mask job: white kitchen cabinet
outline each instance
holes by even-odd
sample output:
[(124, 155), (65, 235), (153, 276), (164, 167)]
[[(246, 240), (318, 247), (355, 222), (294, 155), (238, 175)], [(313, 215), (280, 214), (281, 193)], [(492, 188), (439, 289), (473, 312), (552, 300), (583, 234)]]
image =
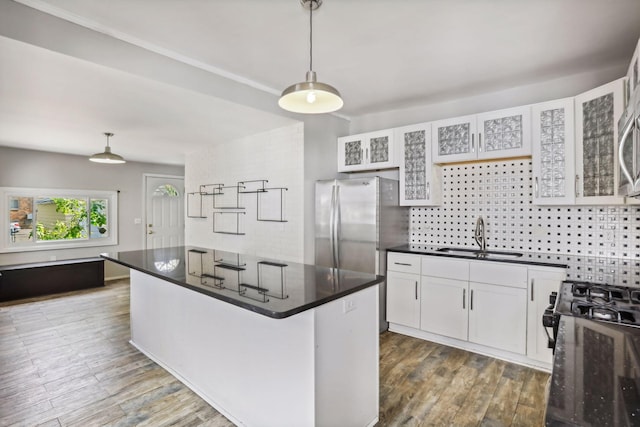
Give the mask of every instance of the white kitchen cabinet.
[(398, 166), (395, 158), (394, 129), (385, 130), (354, 135), (342, 137), (338, 138), (338, 172), (348, 172), (389, 168)]
[(516, 353), (526, 354), (526, 303), (527, 267), (503, 263), (479, 262), (470, 262), (462, 259), (431, 257), (424, 257), (422, 264), (420, 330)]
[(400, 147), (400, 155), (398, 161), (400, 168), (399, 174), (400, 182), (399, 197), (401, 206), (433, 206), (441, 204), (441, 168), (437, 165), (433, 165), (431, 157), (432, 153), (431, 144), (431, 123), (423, 123), (395, 129), (395, 141)]
[(393, 323), (416, 328), (420, 328), (420, 283), (421, 277), (416, 274), (412, 274), (389, 271), (387, 274), (387, 321)]
[(441, 120), (432, 123), (433, 151), (432, 155), (434, 163), (445, 163), (483, 159), (492, 159), (525, 156), (531, 154), (531, 113), (529, 105), (456, 118)]
[(558, 290), (561, 281), (565, 279), (565, 268), (541, 266), (442, 256), (389, 252), (387, 277), (389, 325), (390, 331), (404, 334), (464, 349), (547, 370), (551, 368), (551, 352), (547, 347), (546, 335), (542, 325), (542, 316), (551, 292)]
[(477, 159), (477, 148), (476, 115), (465, 116), (441, 120), (432, 122), (432, 158), (434, 163), (446, 163), (473, 160)]
[(509, 287), (476, 282), (469, 282), (469, 326), (468, 337), (469, 341), (487, 346), (520, 354), (526, 353), (526, 289)]
[(553, 358), (552, 350), (548, 346), (548, 338), (541, 321), (544, 311), (549, 304), (549, 297), (552, 292), (558, 292), (559, 288), (561, 282), (566, 279), (566, 273), (565, 269), (537, 267), (531, 267), (528, 272), (527, 335), (527, 355), (528, 357), (551, 365)]
[(619, 179), (619, 164), (617, 154), (618, 135), (617, 122), (623, 111), (624, 85), (625, 77), (581, 94), (574, 98), (575, 105), (576, 167), (575, 185), (576, 189), (576, 204), (624, 204), (624, 197), (617, 195)]
[(575, 167), (574, 98), (566, 98), (538, 104), (532, 105), (532, 151), (533, 181), (533, 205), (571, 205), (575, 203)]
[(437, 334), (462, 340), (467, 340), (468, 334), (468, 281), (457, 280), (426, 276), (422, 276), (421, 288), (422, 298), (420, 318), (420, 329)]
[(388, 252), (387, 257), (387, 297), (386, 299), (387, 305), (386, 309), (388, 322), (415, 328), (419, 328), (420, 324), (420, 286), (421, 256), (417, 255), (392, 252)]

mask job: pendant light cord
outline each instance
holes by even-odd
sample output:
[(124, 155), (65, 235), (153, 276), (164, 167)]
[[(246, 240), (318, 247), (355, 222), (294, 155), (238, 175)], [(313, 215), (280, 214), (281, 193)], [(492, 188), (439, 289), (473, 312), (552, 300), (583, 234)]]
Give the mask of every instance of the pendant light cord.
[(313, 65), (312, 67), (313, 62), (312, 57), (312, 49), (313, 45), (312, 32), (312, 21), (313, 5), (315, 0), (310, 0), (309, 4), (310, 8), (310, 35), (309, 39), (310, 43), (310, 64), (309, 71), (313, 71)]

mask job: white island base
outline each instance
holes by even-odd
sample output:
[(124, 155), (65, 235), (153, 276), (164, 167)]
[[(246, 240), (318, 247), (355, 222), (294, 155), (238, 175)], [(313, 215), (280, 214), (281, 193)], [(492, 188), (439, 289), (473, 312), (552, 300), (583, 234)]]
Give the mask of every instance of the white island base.
[(372, 426), (378, 421), (379, 393), (378, 284), (283, 319), (274, 319), (132, 269), (131, 274), (131, 343), (151, 359), (159, 364), (234, 423), (245, 426), (301, 427), (306, 426)]

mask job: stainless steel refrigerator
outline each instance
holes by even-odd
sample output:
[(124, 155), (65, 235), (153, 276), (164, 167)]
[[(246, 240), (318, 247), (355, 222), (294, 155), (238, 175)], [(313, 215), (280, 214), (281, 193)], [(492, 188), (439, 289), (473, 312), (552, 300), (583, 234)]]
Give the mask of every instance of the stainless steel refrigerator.
[[(367, 178), (317, 181), (315, 189), (315, 263), (322, 266), (386, 275), (386, 248), (408, 243), (409, 207), (399, 207), (399, 181), (377, 177)], [(380, 286), (380, 331), (386, 330), (388, 326), (386, 319), (386, 282)]]

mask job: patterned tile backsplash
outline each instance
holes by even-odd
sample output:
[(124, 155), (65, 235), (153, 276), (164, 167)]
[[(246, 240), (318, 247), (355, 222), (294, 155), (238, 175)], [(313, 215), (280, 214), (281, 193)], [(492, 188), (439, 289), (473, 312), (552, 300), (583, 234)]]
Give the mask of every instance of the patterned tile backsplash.
[[(532, 204), (532, 165), (529, 159), (443, 166), (443, 204), (439, 208), (415, 207), (411, 209), (411, 243), (416, 244), (470, 247), (477, 246), (472, 236), (477, 216), (482, 215), (485, 221), (488, 248), (493, 249), (534, 252), (549, 254), (551, 259), (563, 262), (568, 258), (561, 255), (579, 255), (581, 266), (570, 266), (569, 277), (576, 279), (607, 281), (614, 280), (619, 274), (636, 275), (630, 271), (617, 271), (619, 264), (629, 268), (640, 268), (640, 206), (536, 206)], [(607, 263), (617, 267), (604, 270), (598, 276), (596, 264), (603, 262), (602, 258), (611, 259)], [(640, 284), (637, 278), (629, 284)]]

